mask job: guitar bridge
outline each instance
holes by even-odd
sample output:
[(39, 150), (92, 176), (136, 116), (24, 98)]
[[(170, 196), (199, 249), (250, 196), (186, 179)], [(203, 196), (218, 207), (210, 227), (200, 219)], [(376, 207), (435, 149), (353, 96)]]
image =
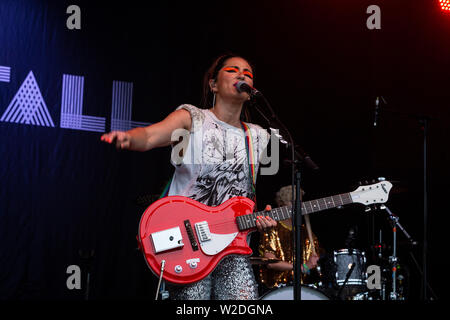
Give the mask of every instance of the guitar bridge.
[(211, 240), (211, 235), (209, 227), (207, 221), (203, 221), (195, 224), (195, 226), (197, 233), (198, 238), (199, 236), (200, 242), (203, 242)]
[(189, 220), (185, 220), (184, 223), (185, 228), (189, 238), (193, 251), (197, 251), (199, 248), (198, 249), (198, 244), (196, 240)]

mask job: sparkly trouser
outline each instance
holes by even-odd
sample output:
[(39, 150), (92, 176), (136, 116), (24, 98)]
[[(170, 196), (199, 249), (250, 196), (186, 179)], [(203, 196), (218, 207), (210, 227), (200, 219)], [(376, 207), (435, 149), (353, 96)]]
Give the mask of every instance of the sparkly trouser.
[(170, 299), (179, 300), (254, 300), (258, 299), (257, 283), (248, 257), (240, 256), (228, 256), (221, 261), (213, 272), (207, 277), (202, 280), (189, 285), (183, 286), (167, 285)]

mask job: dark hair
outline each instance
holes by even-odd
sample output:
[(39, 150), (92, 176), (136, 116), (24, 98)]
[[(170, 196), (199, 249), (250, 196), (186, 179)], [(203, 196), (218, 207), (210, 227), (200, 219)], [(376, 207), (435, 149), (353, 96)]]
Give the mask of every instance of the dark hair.
[[(209, 81), (212, 79), (217, 80), (218, 73), (223, 67), (228, 59), (236, 57), (242, 58), (248, 62), (254, 72), (254, 66), (245, 58), (239, 55), (232, 53), (226, 53), (217, 57), (211, 65), (204, 75), (203, 80), (203, 90), (201, 104), (203, 108), (208, 108), (212, 106), (213, 100), (213, 94), (209, 85)], [(241, 114), (241, 119), (249, 123), (250, 119), (248, 110), (248, 106), (249, 102), (245, 101)]]

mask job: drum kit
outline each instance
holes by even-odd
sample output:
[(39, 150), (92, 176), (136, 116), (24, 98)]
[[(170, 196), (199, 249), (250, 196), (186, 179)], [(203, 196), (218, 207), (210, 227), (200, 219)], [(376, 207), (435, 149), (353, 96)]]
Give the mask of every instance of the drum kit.
[[(347, 248), (335, 250), (321, 257), (313, 280), (301, 285), (301, 300), (405, 300), (407, 297), (408, 271), (399, 261), (397, 255), (397, 241), (396, 234), (397, 228), (403, 231), (411, 244), (415, 243), (400, 224), (397, 217), (385, 206), (381, 206), (380, 209), (385, 209), (389, 214), (390, 225), (393, 233), (393, 244), (388, 246), (382, 242), (380, 229), (379, 242), (370, 246), (370, 252), (352, 248), (353, 241), (346, 241)], [(294, 286), (290, 283), (281, 285), (263, 294), (260, 300), (293, 300)], [(252, 258), (252, 264), (262, 265), (275, 262), (277, 259)]]
[[(378, 286), (373, 286), (369, 285), (370, 277), (367, 272), (367, 261), (365, 252), (357, 249), (342, 249), (333, 251), (331, 258), (327, 257), (320, 268), (320, 281), (313, 283), (301, 285), (301, 300), (405, 300), (405, 275), (397, 270), (396, 273), (395, 285), (393, 284), (392, 269), (387, 265), (382, 266), (379, 270), (378, 278), (380, 282)], [(293, 288), (292, 284), (282, 284), (278, 287), (273, 289), (262, 295), (261, 300), (293, 300)], [(396, 269), (401, 269), (397, 263)], [(396, 287), (396, 292), (391, 291)]]

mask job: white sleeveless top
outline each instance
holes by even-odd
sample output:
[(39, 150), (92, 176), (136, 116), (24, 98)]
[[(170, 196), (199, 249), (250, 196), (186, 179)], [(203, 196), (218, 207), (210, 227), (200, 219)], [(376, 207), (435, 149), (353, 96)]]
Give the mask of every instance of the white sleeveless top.
[[(254, 199), (251, 174), (248, 164), (249, 160), (246, 147), (244, 130), (230, 125), (220, 120), (210, 111), (206, 109), (201, 109), (189, 104), (183, 104), (176, 109), (182, 108), (190, 112), (192, 123), (190, 132), (183, 130), (188, 138), (182, 142), (173, 147), (171, 161), (175, 168), (175, 172), (173, 176), (168, 195), (180, 195), (188, 197), (210, 206), (216, 206), (235, 196), (242, 196)], [(270, 136), (266, 130), (255, 124), (246, 123), (250, 129), (252, 148), (255, 161), (255, 176), (258, 171), (260, 159), (268, 143)], [(183, 147), (183, 157), (178, 156)]]

